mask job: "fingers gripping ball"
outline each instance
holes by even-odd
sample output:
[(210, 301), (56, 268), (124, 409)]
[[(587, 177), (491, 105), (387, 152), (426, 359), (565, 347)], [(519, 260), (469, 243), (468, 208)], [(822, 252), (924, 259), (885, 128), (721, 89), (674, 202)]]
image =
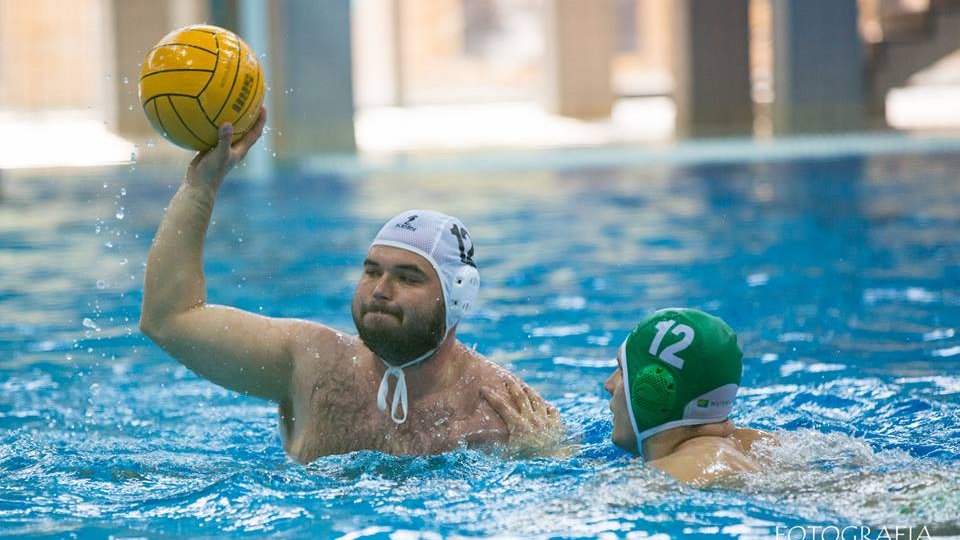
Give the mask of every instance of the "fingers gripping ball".
[(193, 25), (172, 32), (163, 38), (145, 57), (139, 81), (139, 98), (145, 113), (153, 128), (171, 142), (183, 148), (204, 151), (217, 145), (218, 127), (227, 121), (234, 125), (233, 142), (238, 140), (256, 123), (263, 100), (265, 88), (262, 71), (256, 55), (248, 45), (232, 32), (212, 25)]

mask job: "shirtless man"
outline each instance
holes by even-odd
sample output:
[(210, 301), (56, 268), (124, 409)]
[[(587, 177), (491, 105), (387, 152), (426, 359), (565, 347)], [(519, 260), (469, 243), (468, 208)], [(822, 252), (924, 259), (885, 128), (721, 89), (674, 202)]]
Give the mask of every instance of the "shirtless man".
[[(448, 451), (459, 446), (510, 442), (505, 424), (480, 395), (481, 388), (491, 395), (506, 395), (508, 382), (521, 388), (521, 381), (456, 340), (456, 324), (469, 312), (479, 286), (472, 239), (458, 219), (431, 211), (406, 211), (386, 223), (370, 247), (352, 302), (352, 312), (359, 336), (346, 335), (321, 324), (304, 320), (272, 318), (207, 303), (201, 253), (216, 194), (227, 173), (240, 161), (261, 135), (267, 116), (264, 108), (256, 125), (234, 144), (229, 123), (220, 127), (218, 146), (195, 157), (157, 232), (148, 259), (140, 327), (145, 334), (192, 371), (226, 388), (277, 402), (284, 448), (290, 457), (305, 464), (321, 456), (370, 449), (397, 454), (428, 454)], [(559, 413), (527, 387), (538, 408), (525, 413), (524, 421), (551, 432), (560, 432)]]
[[(721, 319), (694, 309), (665, 309), (656, 312), (638, 325), (622, 344), (617, 357), (619, 367), (605, 382), (604, 387), (611, 396), (610, 407), (613, 413), (612, 441), (621, 448), (642, 457), (647, 464), (668, 473), (678, 480), (695, 485), (705, 485), (736, 472), (757, 470), (759, 465), (750, 452), (755, 441), (772, 438), (768, 433), (753, 429), (736, 427), (728, 418), (741, 380), (742, 356), (735, 333)], [(521, 406), (515, 406), (521, 393), (526, 394), (517, 384), (510, 384), (511, 400), (498, 393), (486, 397), (506, 423), (513, 439), (520, 440), (538, 431), (522, 413), (525, 407), (535, 411), (538, 406), (532, 396)]]

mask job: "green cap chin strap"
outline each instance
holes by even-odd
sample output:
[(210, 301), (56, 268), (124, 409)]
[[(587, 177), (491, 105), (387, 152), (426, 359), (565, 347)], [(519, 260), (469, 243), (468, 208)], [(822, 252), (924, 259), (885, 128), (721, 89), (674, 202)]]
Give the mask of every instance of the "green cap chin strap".
[(637, 440), (637, 453), (643, 456), (643, 441), (653, 435), (674, 427), (706, 424), (724, 421), (729, 415), (741, 380), (742, 356), (734, 331), (722, 320), (699, 310), (683, 308), (671, 308), (658, 311), (638, 324), (621, 346), (620, 361), (630, 420)]

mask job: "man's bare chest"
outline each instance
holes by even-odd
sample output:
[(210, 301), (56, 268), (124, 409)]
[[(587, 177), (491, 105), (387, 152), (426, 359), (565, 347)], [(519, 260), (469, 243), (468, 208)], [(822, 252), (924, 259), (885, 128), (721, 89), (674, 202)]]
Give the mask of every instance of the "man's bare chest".
[[(321, 456), (367, 449), (394, 454), (434, 454), (452, 450), (465, 443), (488, 442), (505, 438), (505, 425), (479, 397), (483, 379), (478, 369), (464, 370), (454, 383), (419, 396), (408, 374), (409, 404), (407, 420), (399, 425), (393, 422), (388, 411), (381, 411), (377, 406), (377, 395), (383, 375), (377, 363), (354, 350), (344, 350), (333, 361), (320, 363), (301, 362), (295, 386), (297, 390), (289, 403), (281, 407), (281, 428), (284, 434), (285, 447), (290, 455), (301, 462), (309, 462)], [(388, 389), (387, 403), (391, 403), (396, 386), (395, 382)]]
[(453, 402), (442, 397), (428, 397), (411, 402), (406, 421), (398, 425), (391, 419), (388, 411), (380, 411), (376, 405), (376, 395), (370, 390), (363, 393), (315, 396), (311, 404), (312, 425), (305, 432), (318, 456), (368, 449), (393, 454), (435, 454), (452, 450), (463, 444), (468, 444), (496, 427), (488, 415), (478, 409), (476, 401), (472, 403), (461, 395)]

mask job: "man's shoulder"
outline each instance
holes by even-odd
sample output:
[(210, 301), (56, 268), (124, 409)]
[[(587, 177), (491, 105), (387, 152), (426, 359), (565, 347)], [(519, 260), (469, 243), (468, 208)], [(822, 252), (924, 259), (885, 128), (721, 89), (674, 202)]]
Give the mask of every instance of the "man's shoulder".
[(697, 464), (704, 467), (717, 463), (738, 463), (749, 459), (737, 438), (726, 436), (701, 436), (686, 441), (677, 447), (673, 453), (661, 459), (666, 461), (690, 464)]
[(495, 361), (485, 357), (471, 348), (465, 347), (464, 348), (470, 356), (470, 368), (467, 374), (473, 376), (475, 382), (477, 382), (483, 387), (489, 387), (506, 385), (510, 381), (514, 381), (525, 387), (530, 387), (521, 377)]
[(289, 341), (295, 364), (308, 364), (327, 363), (335, 360), (350, 350), (357, 349), (361, 342), (357, 336), (344, 333), (323, 324), (306, 320), (297, 319), (291, 321), (291, 335)]
[(778, 445), (777, 440), (774, 434), (770, 432), (758, 429), (741, 427), (737, 427), (732, 434), (737, 441), (739, 445), (744, 451), (749, 452), (753, 450), (753, 445), (757, 443), (773, 445)]
[(705, 436), (689, 440), (671, 454), (647, 463), (663, 471), (683, 482), (704, 485), (731, 473), (756, 470), (756, 462), (743, 451), (737, 441), (730, 437)]
[(467, 357), (468, 365), (467, 374), (471, 373), (484, 381), (489, 382), (496, 381), (510, 377), (516, 377), (511, 372), (499, 364), (489, 359), (472, 348), (463, 345), (463, 354)]

